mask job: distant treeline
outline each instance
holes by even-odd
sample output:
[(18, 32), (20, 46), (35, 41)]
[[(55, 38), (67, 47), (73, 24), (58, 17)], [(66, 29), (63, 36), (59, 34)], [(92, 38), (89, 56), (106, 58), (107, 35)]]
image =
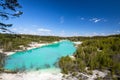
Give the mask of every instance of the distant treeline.
[(44, 36), (32, 35), (18, 34), (0, 34), (0, 49), (3, 49), (5, 51), (11, 51), (15, 50), (20, 49), (20, 45), (22, 45), (26, 47), (27, 46), (32, 42), (45, 43), (47, 42), (48, 43), (61, 40), (66, 39), (70, 40), (71, 41), (82, 41), (96, 39), (103, 39), (109, 37), (120, 37), (120, 35), (116, 35), (106, 36), (101, 36), (87, 37), (77, 36), (79, 37), (65, 37), (51, 36)]
[(83, 36), (79, 36), (69, 37), (65, 37), (65, 39), (68, 39), (72, 41), (82, 41), (89, 40), (98, 39), (102, 39), (110, 37), (120, 37), (120, 34), (115, 34), (117, 35), (113, 35), (103, 36), (94, 36), (88, 37), (90, 36), (87, 37)]
[(3, 49), (5, 51), (11, 51), (20, 49), (20, 47), (18, 46), (22, 45), (26, 47), (29, 46), (27, 45), (31, 43), (31, 42), (46, 43), (47, 42), (48, 43), (56, 41), (59, 41), (61, 39), (59, 37), (55, 36), (43, 36), (29, 35), (24, 35), (10, 34), (0, 34), (0, 49)]

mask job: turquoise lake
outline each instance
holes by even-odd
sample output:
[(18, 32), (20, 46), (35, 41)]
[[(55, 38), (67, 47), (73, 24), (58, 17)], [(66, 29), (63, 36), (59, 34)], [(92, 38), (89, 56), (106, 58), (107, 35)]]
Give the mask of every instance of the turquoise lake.
[(59, 41), (61, 42), (51, 44), (37, 48), (25, 51), (20, 52), (16, 52), (16, 53), (7, 57), (5, 66), (4, 67), (5, 69), (12, 70), (20, 69), (21, 71), (22, 69), (29, 70), (43, 69), (50, 68), (56, 68), (58, 67), (57, 63), (60, 58), (64, 56), (70, 55), (74, 55), (73, 54), (76, 50), (75, 46), (73, 45), (75, 44), (67, 40), (63, 41)]

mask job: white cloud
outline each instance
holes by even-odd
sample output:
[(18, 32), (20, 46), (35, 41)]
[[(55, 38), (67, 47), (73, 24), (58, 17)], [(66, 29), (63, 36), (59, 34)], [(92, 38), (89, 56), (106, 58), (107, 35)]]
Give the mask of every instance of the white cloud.
[(93, 35), (98, 35), (98, 33), (94, 32), (93, 31)]
[(32, 25), (32, 27), (40, 27), (37, 25)]
[(42, 28), (38, 28), (37, 31), (44, 32), (51, 32), (51, 30), (49, 29)]
[(60, 18), (60, 22), (61, 24), (64, 23), (64, 16), (61, 16)]
[(101, 19), (105, 22), (107, 22), (109, 20), (103, 19)]
[(16, 31), (17, 29), (18, 28), (13, 28), (10, 30)]
[(38, 28), (37, 25), (32, 25), (32, 27), (34, 27), (33, 26), (37, 28), (32, 28), (19, 27), (15, 28), (16, 27), (9, 29), (12, 31), (19, 34), (25, 34), (38, 35), (54, 35), (52, 32), (52, 30), (44, 28)]
[(81, 17), (80, 20), (85, 20), (85, 18), (83, 17)]
[(66, 31), (62, 30), (59, 35), (61, 36), (65, 36), (65, 32)]
[(120, 25), (120, 22), (117, 23)]
[(100, 35), (105, 36), (106, 34), (105, 33), (101, 33)]
[(40, 35), (46, 36), (45, 35), (49, 36), (53, 36), (55, 34), (51, 31), (53, 30), (42, 28), (38, 28), (36, 31), (37, 34)]
[(98, 18), (93, 18), (88, 21), (91, 21), (95, 23), (100, 22), (102, 20)]
[(104, 33), (101, 33), (94, 32), (90, 33), (86, 33), (82, 36), (90, 36), (88, 37), (97, 36), (104, 36), (108, 34)]
[(78, 32), (74, 32), (73, 31), (72, 36), (80, 36)]
[(120, 33), (120, 30), (117, 30), (119, 31), (115, 31), (118, 33)]

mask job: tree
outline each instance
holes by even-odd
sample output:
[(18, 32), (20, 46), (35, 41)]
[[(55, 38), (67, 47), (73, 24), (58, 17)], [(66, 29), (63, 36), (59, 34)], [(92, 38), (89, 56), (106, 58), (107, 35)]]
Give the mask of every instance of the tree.
[[(18, 0), (0, 0), (0, 16), (1, 20), (6, 19), (4, 20), (9, 20), (9, 18), (16, 17), (18, 17), (24, 13), (17, 9), (21, 8), (21, 6), (18, 2)], [(1, 21), (0, 22), (0, 31), (5, 32), (12, 32), (8, 29), (7, 28), (12, 26), (12, 24), (8, 24)]]
[(0, 53), (0, 74), (3, 70), (3, 66), (5, 65), (5, 54)]

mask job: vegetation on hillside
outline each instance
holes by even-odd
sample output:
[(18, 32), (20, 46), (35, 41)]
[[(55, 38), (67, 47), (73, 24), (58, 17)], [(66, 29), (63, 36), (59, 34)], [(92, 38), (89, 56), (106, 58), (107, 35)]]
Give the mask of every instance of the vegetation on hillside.
[[(22, 48), (20, 46), (22, 45), (26, 47), (32, 42), (44, 43), (48, 43), (61, 40), (63, 39), (67, 39), (73, 41), (83, 41), (87, 40), (100, 39), (104, 39), (108, 37), (106, 36), (102, 36), (88, 37), (80, 37), (82, 36), (76, 37), (64, 37), (50, 36), (44, 36), (30, 35), (25, 35), (11, 34), (0, 34), (0, 49), (3, 49), (5, 51), (12, 51), (17, 50)], [(113, 35), (119, 37), (120, 37), (120, 35)]]
[(85, 72), (85, 68), (88, 67), (89, 70), (93, 70), (95, 69), (100, 70), (104, 70), (102, 71), (106, 70), (110, 71), (111, 75), (119, 75), (120, 77), (120, 35), (115, 35), (117, 36), (110, 36), (102, 38), (100, 37), (99, 39), (98, 37), (96, 38), (94, 37), (88, 40), (83, 41), (83, 43), (82, 44), (78, 46), (77, 50), (74, 55), (75, 59), (76, 60), (72, 60), (69, 56), (63, 57), (60, 59), (59, 64), (60, 68), (61, 68), (63, 73), (78, 72)]
[(22, 45), (26, 47), (30, 45), (27, 45), (31, 43), (31, 42), (46, 43), (47, 41), (47, 43), (60, 40), (60, 38), (59, 37), (47, 36), (42, 36), (28, 35), (22, 35), (8, 34), (0, 34), (0, 49), (3, 49), (3, 51), (12, 51), (17, 50), (21, 48), (20, 46)]

